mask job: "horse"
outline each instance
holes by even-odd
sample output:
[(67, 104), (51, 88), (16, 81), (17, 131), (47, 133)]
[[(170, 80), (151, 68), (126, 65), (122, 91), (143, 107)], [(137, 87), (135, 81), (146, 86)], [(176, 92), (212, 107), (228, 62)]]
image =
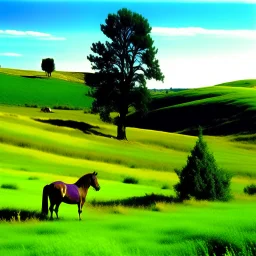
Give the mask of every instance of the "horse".
[(54, 210), (58, 220), (58, 211), (59, 207), (62, 202), (69, 204), (77, 204), (78, 208), (79, 220), (81, 220), (82, 207), (84, 205), (88, 190), (91, 185), (96, 191), (100, 191), (100, 187), (97, 178), (97, 172), (92, 173), (86, 174), (80, 178), (73, 184), (67, 184), (61, 181), (56, 181), (48, 185), (44, 186), (43, 190), (42, 199), (42, 214), (47, 217), (48, 213), (48, 196), (50, 201), (50, 206), (49, 208), (51, 215), (50, 219), (53, 220), (53, 212)]

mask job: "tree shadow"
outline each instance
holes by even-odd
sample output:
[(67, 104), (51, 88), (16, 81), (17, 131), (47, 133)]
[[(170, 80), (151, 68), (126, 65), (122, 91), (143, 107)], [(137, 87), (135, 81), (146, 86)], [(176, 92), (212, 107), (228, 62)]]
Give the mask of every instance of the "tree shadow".
[(158, 195), (151, 193), (153, 194), (142, 196), (137, 196), (124, 199), (115, 200), (107, 201), (99, 201), (93, 200), (91, 203), (91, 205), (96, 206), (116, 206), (121, 205), (119, 206), (136, 207), (149, 207), (159, 202), (172, 203), (176, 203), (180, 202), (178, 199), (172, 196)]
[(81, 131), (86, 134), (91, 134), (104, 137), (111, 138), (117, 138), (113, 136), (108, 134), (105, 134), (95, 130), (101, 128), (98, 126), (94, 126), (84, 122), (80, 122), (72, 120), (51, 119), (46, 119), (48, 120), (42, 119), (34, 119), (34, 120), (39, 122), (46, 123), (58, 126), (67, 127), (80, 130)]
[(21, 77), (25, 78), (38, 79), (47, 79), (47, 77), (43, 76), (34, 76), (30, 75), (32, 76), (28, 75), (27, 76), (25, 75), (21, 75)]
[(48, 217), (44, 215), (39, 212), (35, 211), (24, 210), (20, 209), (15, 209), (3, 208), (5, 209), (0, 209), (0, 220), (5, 221), (25, 221), (34, 219), (39, 220), (46, 220), (47, 218)]

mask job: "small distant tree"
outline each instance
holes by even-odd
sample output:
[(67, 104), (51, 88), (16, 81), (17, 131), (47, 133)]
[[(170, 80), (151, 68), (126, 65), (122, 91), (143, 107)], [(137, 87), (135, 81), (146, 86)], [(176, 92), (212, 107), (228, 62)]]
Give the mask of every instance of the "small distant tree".
[(179, 199), (183, 201), (192, 197), (199, 200), (213, 200), (228, 201), (231, 197), (230, 188), (231, 176), (223, 171), (224, 170), (219, 169), (212, 153), (210, 153), (207, 144), (203, 138), (202, 131), (200, 128), (199, 132), (199, 136), (195, 146), (187, 160), (187, 164), (181, 171), (175, 170), (180, 180), (178, 184), (174, 185), (175, 190)]
[(45, 71), (47, 73), (48, 77), (50, 77), (52, 72), (55, 71), (55, 66), (54, 59), (50, 58), (45, 58), (47, 59), (42, 59), (41, 67), (43, 71)]

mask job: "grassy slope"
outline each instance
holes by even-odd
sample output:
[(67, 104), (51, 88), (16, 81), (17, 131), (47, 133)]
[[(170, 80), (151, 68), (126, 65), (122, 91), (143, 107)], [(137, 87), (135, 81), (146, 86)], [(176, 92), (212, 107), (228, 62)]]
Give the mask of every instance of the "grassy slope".
[(230, 82), (219, 84), (215, 86), (223, 86), (238, 87), (256, 88), (256, 79), (249, 79), (245, 80), (241, 80)]
[(92, 98), (84, 95), (88, 92), (88, 87), (80, 83), (72, 82), (54, 78), (54, 76), (50, 79), (45, 77), (41, 78), (33, 78), (23, 77), (19, 75), (17, 76), (0, 73), (0, 84), (1, 89), (0, 100), (0, 104), (19, 105), (23, 106), (26, 105), (35, 105), (39, 107), (46, 106), (52, 107), (55, 106), (67, 106), (73, 108), (89, 108), (92, 102)]
[[(223, 164), (231, 171), (242, 169), (253, 177), (251, 178), (236, 175), (232, 181), (232, 190), (236, 199), (229, 203), (215, 203), (190, 201), (183, 204), (172, 204), (158, 203), (147, 209), (135, 209), (122, 206), (104, 207), (92, 207), (91, 201), (120, 199), (135, 196), (142, 196), (146, 193), (173, 195), (172, 185), (178, 181), (173, 171), (173, 167), (180, 167), (185, 164), (187, 154), (195, 142), (196, 137), (152, 131), (146, 131), (134, 128), (128, 128), (128, 142), (119, 142), (112, 138), (95, 135), (94, 130), (106, 135), (115, 135), (116, 127), (101, 122), (98, 116), (85, 114), (81, 111), (63, 111), (57, 110), (52, 114), (40, 113), (37, 109), (6, 106), (1, 108), (0, 119), (0, 184), (17, 184), (18, 190), (0, 189), (1, 207), (9, 207), (17, 209), (40, 210), (41, 192), (44, 185), (55, 180), (62, 180), (72, 184), (78, 177), (87, 172), (98, 171), (101, 191), (97, 192), (90, 189), (87, 202), (83, 214), (84, 221), (78, 223), (76, 206), (60, 205), (60, 222), (42, 223), (35, 221), (24, 223), (0, 223), (0, 255), (44, 255), (48, 254), (63, 255), (114, 255), (137, 255), (209, 255), (209, 245), (223, 244), (244, 252), (242, 255), (252, 256), (246, 245), (256, 242), (255, 232), (256, 222), (251, 217), (252, 211), (255, 211), (255, 198), (243, 194), (243, 187), (256, 181), (255, 176), (256, 165), (255, 158), (256, 149), (253, 145), (238, 141), (233, 141), (234, 138), (205, 137), (216, 156), (218, 163)], [(48, 123), (36, 122), (35, 118), (45, 119), (70, 120), (89, 123), (93, 127), (86, 133), (78, 129), (55, 126)], [(139, 185), (122, 184), (123, 177), (131, 176), (139, 179)], [(163, 162), (169, 167), (163, 171)], [(169, 189), (160, 189), (164, 185), (168, 185)], [(87, 155), (91, 156), (90, 160), (86, 159)]]
[[(75, 82), (84, 84), (84, 77), (86, 73), (78, 72), (70, 72), (60, 71), (56, 71), (52, 73), (52, 78), (54, 78), (71, 82)], [(0, 68), (0, 73), (17, 76), (27, 76), (32, 78), (33, 77), (45, 78), (46, 77), (45, 72), (40, 71), (26, 70), (12, 69), (4, 68)]]
[(131, 115), (128, 120), (129, 125), (132, 126), (150, 129), (174, 132), (179, 132), (189, 134), (193, 134), (197, 133), (198, 126), (201, 125), (204, 129), (204, 134), (227, 135), (245, 133), (251, 134), (256, 132), (256, 88), (247, 88), (227, 86), (214, 86), (216, 87), (211, 87), (196, 89), (192, 89), (166, 95), (157, 95), (153, 97), (153, 100), (150, 106), (150, 111), (146, 117), (142, 118), (136, 113)]
[[(52, 114), (40, 113), (38, 109), (15, 108), (9, 107), (2, 107), (2, 113), (0, 114), (1, 126), (1, 131), (0, 140), (4, 143), (29, 149), (33, 149), (42, 151), (46, 153), (53, 153), (60, 156), (68, 156), (72, 158), (76, 158), (114, 164), (127, 168), (123, 173), (127, 171), (139, 175), (137, 168), (143, 173), (143, 169), (152, 170), (163, 172), (172, 172), (176, 168), (180, 168), (185, 164), (186, 158), (196, 139), (195, 137), (176, 134), (170, 134), (162, 132), (146, 131), (134, 128), (128, 128), (127, 133), (129, 140), (120, 142), (112, 138), (116, 135), (116, 127), (102, 123), (96, 115), (85, 114), (81, 111), (63, 111), (57, 110)], [(242, 141), (235, 141), (236, 137), (206, 137), (208, 143), (211, 149), (215, 153), (217, 160), (221, 166), (231, 172), (238, 174), (249, 174), (255, 177), (256, 163), (254, 156), (256, 152), (256, 145), (245, 143)], [(57, 125), (59, 122), (64, 126), (60, 127), (52, 124), (54, 119)], [(114, 175), (110, 169), (108, 175)], [(27, 116), (17, 115), (17, 112), (22, 114)], [(74, 122), (70, 126), (70, 119)], [(43, 123), (35, 120), (45, 121)], [(78, 129), (71, 129), (75, 127)]]

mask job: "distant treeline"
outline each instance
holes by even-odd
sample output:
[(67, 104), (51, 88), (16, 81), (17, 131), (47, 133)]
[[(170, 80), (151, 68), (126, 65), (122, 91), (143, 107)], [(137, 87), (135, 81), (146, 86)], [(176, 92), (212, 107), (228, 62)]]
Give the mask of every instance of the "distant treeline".
[(165, 93), (174, 92), (178, 92), (186, 90), (188, 90), (188, 88), (177, 88), (161, 89), (157, 89), (153, 88), (155, 89), (150, 89), (148, 90), (152, 93)]

